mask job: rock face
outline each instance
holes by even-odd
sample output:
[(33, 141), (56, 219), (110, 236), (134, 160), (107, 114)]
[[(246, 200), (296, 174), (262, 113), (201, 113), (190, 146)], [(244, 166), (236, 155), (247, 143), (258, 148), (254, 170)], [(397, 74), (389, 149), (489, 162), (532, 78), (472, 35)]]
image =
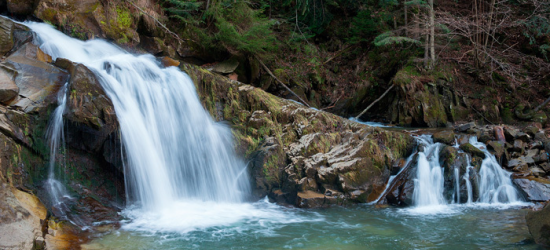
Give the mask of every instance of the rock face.
[(46, 220), (47, 210), (37, 197), (11, 187), (0, 179), (0, 248), (5, 249), (32, 249), (43, 247), (43, 241), (40, 241), (43, 235), (42, 228), (42, 222)]
[[(57, 216), (59, 211), (53, 210), (43, 186), (48, 174), (49, 149), (46, 132), (51, 114), (57, 106), (57, 93), (69, 81), (72, 96), (66, 116), (65, 128), (67, 143), (63, 154), (64, 158), (65, 176), (60, 177), (73, 199), (66, 204), (72, 212), (68, 217), (86, 226), (95, 221), (112, 220), (117, 217), (117, 203), (123, 203), (124, 192), (123, 176), (117, 166), (121, 167), (120, 145), (113, 132), (117, 126), (112, 107), (94, 76), (87, 68), (68, 61), (56, 65), (52, 64), (51, 57), (43, 52), (32, 43), (32, 33), (25, 27), (0, 17), (1, 25), (12, 28), (12, 33), (6, 33), (0, 40), (12, 39), (13, 43), (0, 43), (13, 45), (5, 48), (6, 53), (0, 62), (0, 97), (0, 142), (0, 202), (8, 202), (0, 204), (0, 249), (41, 249), (49, 237), (42, 238), (44, 234), (41, 220), (46, 221), (46, 212), (36, 212), (33, 207), (37, 207), (39, 203), (37, 198), (19, 190), (34, 190), (52, 215)], [(94, 135), (93, 140), (83, 140), (84, 131)], [(116, 152), (105, 156), (104, 151)]]
[(524, 193), (527, 199), (534, 201), (546, 201), (550, 200), (550, 181), (544, 179), (534, 178), (518, 178), (513, 180), (513, 183), (517, 185)]
[(531, 234), (536, 242), (537, 243), (550, 248), (550, 205), (546, 203), (546, 206), (540, 211), (531, 211), (526, 215), (526, 219), (527, 225)]
[(5, 70), (0, 68), (0, 102), (4, 103), (13, 99), (17, 96), (19, 92), (19, 88), (18, 87), (13, 80), (13, 76)]
[(365, 126), (328, 113), (307, 108), (296, 103), (275, 97), (259, 89), (246, 85), (242, 85), (221, 76), (213, 74), (199, 67), (183, 64), (182, 69), (188, 73), (195, 82), (204, 105), (214, 118), (231, 122), (237, 142), (237, 150), (251, 161), (250, 170), (257, 197), (268, 195), (275, 200), (303, 207), (314, 207), (353, 202), (364, 202), (376, 200), (384, 189), (393, 164), (411, 153), (414, 142), (413, 138), (406, 134)]

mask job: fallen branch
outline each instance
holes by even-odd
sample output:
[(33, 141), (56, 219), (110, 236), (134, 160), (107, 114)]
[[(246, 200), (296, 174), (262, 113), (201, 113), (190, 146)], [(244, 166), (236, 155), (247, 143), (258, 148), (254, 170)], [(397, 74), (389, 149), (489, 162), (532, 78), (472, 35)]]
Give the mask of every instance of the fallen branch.
[[(142, 9), (136, 5), (130, 0), (125, 0), (137, 9), (142, 13), (148, 16), (154, 20), (155, 22), (167, 32), (175, 38), (181, 43), (185, 42), (184, 41), (184, 40), (180, 38), (177, 34), (173, 32), (169, 29), (157, 19), (151, 15), (146, 12)], [(187, 39), (185, 40), (189, 40), (191, 39)]]
[[(380, 97), (373, 102), (358, 115), (354, 118), (358, 119), (365, 113), (375, 104), (379, 101), (386, 95), (388, 94), (391, 89), (396, 85), (392, 84)], [(393, 78), (391, 82), (390, 80), (390, 84), (393, 80)]]
[(272, 77), (286, 89), (299, 99), (302, 103), (308, 107), (312, 107), (306, 102), (299, 96), (294, 92), (287, 86), (276, 77), (262, 61), (258, 58), (256, 58), (266, 71), (271, 77)]
[(471, 108), (476, 112), (479, 114), (477, 115), (479, 115), (485, 119), (485, 121), (489, 122), (490, 124), (495, 125), (494, 123), (493, 123), (484, 116), (483, 115), (482, 113), (481, 113), (472, 106)]
[(537, 112), (538, 111), (545, 106), (550, 102), (550, 97), (544, 101), (541, 105), (537, 106), (534, 110), (534, 112)]

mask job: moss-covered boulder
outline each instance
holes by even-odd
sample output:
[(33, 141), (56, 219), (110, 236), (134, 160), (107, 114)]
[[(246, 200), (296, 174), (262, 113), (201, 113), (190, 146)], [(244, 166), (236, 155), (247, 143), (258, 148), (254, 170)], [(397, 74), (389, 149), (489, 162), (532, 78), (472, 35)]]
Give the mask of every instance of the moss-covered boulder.
[(441, 131), (433, 134), (433, 138), (434, 142), (438, 142), (443, 143), (449, 145), (453, 145), (455, 142), (455, 135), (453, 131)]
[[(181, 68), (191, 76), (195, 83), (204, 106), (216, 119), (228, 121), (232, 126), (238, 149), (246, 157), (253, 160), (250, 166), (253, 185), (259, 189), (258, 194), (269, 193), (270, 197), (285, 201), (291, 204), (329, 204), (316, 200), (326, 196), (330, 204), (344, 204), (343, 200), (355, 202), (375, 201), (384, 189), (393, 162), (407, 156), (412, 151), (414, 140), (411, 136), (398, 132), (392, 132), (359, 124), (328, 113), (307, 108), (297, 103), (276, 97), (257, 88), (239, 83), (196, 66), (182, 64)], [(343, 202), (332, 202), (332, 198)]]
[(468, 153), (473, 156), (476, 156), (481, 158), (485, 158), (485, 156), (484, 152), (477, 148), (471, 144), (469, 143), (467, 143), (460, 146), (460, 149), (467, 153)]

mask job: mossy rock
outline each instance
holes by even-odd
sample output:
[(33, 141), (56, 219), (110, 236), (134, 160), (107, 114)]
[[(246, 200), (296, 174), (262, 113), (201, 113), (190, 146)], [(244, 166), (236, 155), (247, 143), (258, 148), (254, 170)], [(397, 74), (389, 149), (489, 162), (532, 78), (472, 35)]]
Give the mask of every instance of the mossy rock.
[(476, 156), (481, 158), (485, 158), (485, 153), (471, 144), (469, 143), (467, 143), (460, 146), (460, 149), (467, 153), (471, 154), (472, 156)]
[(455, 135), (453, 131), (441, 131), (433, 134), (433, 138), (434, 142), (438, 142), (450, 145), (454, 144), (455, 140)]

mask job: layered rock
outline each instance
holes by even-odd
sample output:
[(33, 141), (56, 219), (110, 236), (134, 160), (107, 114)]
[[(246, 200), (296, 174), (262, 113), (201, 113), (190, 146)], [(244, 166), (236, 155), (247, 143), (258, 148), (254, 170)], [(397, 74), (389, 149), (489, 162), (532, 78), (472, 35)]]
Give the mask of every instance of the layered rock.
[(237, 140), (237, 150), (250, 160), (250, 170), (257, 197), (268, 195), (274, 199), (301, 207), (313, 207), (354, 202), (365, 202), (375, 200), (384, 189), (393, 164), (411, 153), (414, 142), (413, 138), (406, 134), (398, 132), (392, 132), (359, 124), (326, 112), (310, 109), (290, 101), (278, 98), (259, 89), (230, 80), (222, 76), (213, 74), (199, 67), (185, 64), (181, 67), (194, 79), (204, 105), (216, 119), (230, 122)]
[[(46, 216), (40, 216), (38, 227), (31, 212), (24, 212), (12, 198), (12, 194), (18, 199), (25, 196), (27, 192), (35, 192), (38, 197), (54, 215), (58, 215), (57, 210), (51, 210), (49, 199), (43, 188), (44, 183), (48, 176), (48, 166), (49, 150), (46, 132), (51, 113), (57, 106), (57, 93), (68, 81), (72, 95), (66, 116), (70, 122), (65, 123), (66, 138), (69, 143), (60, 156), (64, 165), (66, 175), (61, 178), (73, 199), (67, 201), (67, 205), (71, 210), (70, 219), (89, 226), (93, 222), (103, 220), (113, 220), (117, 215), (117, 203), (123, 202), (124, 192), (123, 177), (116, 165), (108, 162), (115, 162), (121, 155), (106, 157), (104, 151), (120, 152), (120, 146), (114, 151), (112, 146), (117, 144), (115, 132), (117, 125), (112, 106), (92, 72), (83, 66), (68, 62), (54, 65), (51, 58), (32, 43), (32, 32), (27, 28), (8, 19), (0, 17), (0, 23), (11, 28), (11, 32), (5, 33), (1, 40), (14, 41), (6, 48), (4, 57), (0, 63), (0, 75), (3, 81), (0, 90), (2, 98), (0, 108), (0, 182), (4, 191), (0, 200), (10, 204), (0, 206), (0, 212), (8, 217), (0, 223), (0, 230), (11, 230), (10, 234), (0, 233), (11, 239), (0, 240), (4, 244), (0, 248), (23, 248), (42, 247), (45, 240), (42, 230)], [(85, 140), (82, 131), (94, 133)], [(19, 230), (10, 229), (14, 224)], [(15, 211), (15, 217), (10, 215), (11, 211)], [(31, 228), (39, 228), (38, 232)], [(39, 200), (34, 200), (37, 205)]]

